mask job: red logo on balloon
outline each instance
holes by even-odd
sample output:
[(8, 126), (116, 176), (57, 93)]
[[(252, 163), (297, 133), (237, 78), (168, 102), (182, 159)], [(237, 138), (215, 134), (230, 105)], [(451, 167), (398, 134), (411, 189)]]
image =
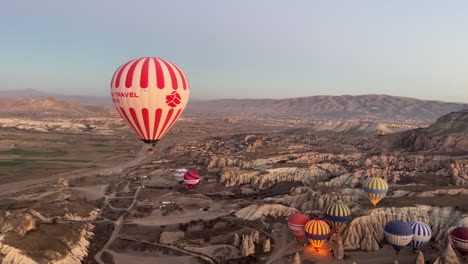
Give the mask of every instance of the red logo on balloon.
[(178, 91), (175, 91), (171, 93), (172, 94), (166, 96), (166, 102), (170, 107), (174, 107), (180, 104), (181, 102), (181, 96), (176, 92)]

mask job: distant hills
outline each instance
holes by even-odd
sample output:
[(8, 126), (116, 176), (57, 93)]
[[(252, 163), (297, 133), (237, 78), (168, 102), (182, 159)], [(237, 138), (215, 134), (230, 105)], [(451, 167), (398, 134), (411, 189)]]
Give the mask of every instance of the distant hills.
[(362, 95), (356, 96), (344, 95), (342, 96), (316, 96), (276, 100), (268, 99), (234, 100), (236, 99), (203, 101), (194, 101), (189, 103), (188, 112), (193, 114), (212, 115), (233, 115), (234, 112), (238, 115), (246, 115), (262, 117), (283, 118), (293, 118), (327, 120), (363, 120), (385, 122), (412, 120), (419, 120), (425, 122), (433, 122), (439, 117), (450, 112), (457, 111), (468, 108), (468, 104), (458, 103), (450, 103), (439, 101), (422, 100), (413, 98), (384, 95)]
[(118, 114), (114, 107), (110, 106), (82, 104), (78, 103), (60, 100), (52, 98), (38, 99), (12, 99), (0, 98), (0, 117), (27, 117), (31, 118), (38, 117), (47, 117), (68, 118), (73, 117), (77, 118), (94, 117), (117, 117)]
[(25, 99), (32, 98), (36, 99), (45, 98), (52, 98), (60, 100), (73, 102), (85, 104), (102, 105), (113, 105), (110, 96), (86, 96), (68, 95), (53, 93), (45, 92), (32, 89), (24, 89), (26, 90), (21, 90), (1, 91), (0, 97), (11, 99)]
[[(468, 108), (468, 104), (426, 100), (404, 97), (371, 94), (354, 96), (349, 95), (335, 96), (317, 96), (283, 99), (234, 99), (212, 100), (190, 100), (184, 115), (234, 116), (239, 115), (278, 118), (290, 118), (325, 120), (356, 120), (386, 122), (403, 122), (407, 120), (417, 120), (423, 123), (432, 123), (439, 117), (448, 113)], [(1, 93), (1, 97), (12, 98), (53, 98), (64, 101), (97, 105), (113, 105), (109, 96), (76, 96), (48, 93), (30, 89), (15, 91), (5, 91)], [(0, 105), (0, 109), (5, 108)], [(9, 111), (14, 111), (12, 107)], [(20, 111), (28, 111), (24, 109)]]

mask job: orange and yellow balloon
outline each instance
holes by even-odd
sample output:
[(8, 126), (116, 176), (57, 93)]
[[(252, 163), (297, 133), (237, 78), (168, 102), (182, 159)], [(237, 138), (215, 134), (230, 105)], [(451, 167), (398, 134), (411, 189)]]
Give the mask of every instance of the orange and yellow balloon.
[(387, 192), (388, 192), (388, 186), (387, 182), (383, 179), (381, 178), (373, 177), (368, 179), (367, 179), (363, 186), (364, 191), (368, 193), (369, 199), (374, 206), (381, 200), (385, 197)]
[(330, 235), (330, 228), (327, 223), (321, 220), (317, 219), (308, 222), (305, 226), (305, 234), (309, 241), (316, 251), (318, 251), (319, 250)]

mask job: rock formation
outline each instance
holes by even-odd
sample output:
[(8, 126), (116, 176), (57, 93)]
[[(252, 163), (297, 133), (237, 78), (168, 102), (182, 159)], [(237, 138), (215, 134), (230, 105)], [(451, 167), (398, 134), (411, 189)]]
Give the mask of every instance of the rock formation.
[(336, 239), (335, 244), (333, 250), (333, 254), (335, 258), (335, 259), (340, 260), (344, 258), (344, 250), (342, 240), (340, 236), (338, 236), (337, 241)]
[(265, 240), (265, 242), (263, 246), (263, 252), (270, 252), (271, 248), (270, 241), (270, 239), (266, 239), (268, 240)]
[(292, 264), (302, 264), (302, 261), (300, 256), (298, 252), (296, 252), (294, 256), (294, 263)]
[(416, 256), (415, 264), (425, 264), (424, 256), (422, 252), (423, 251), (418, 251), (417, 258)]
[(279, 204), (264, 204), (260, 205), (254, 204), (247, 207), (241, 209), (235, 213), (235, 216), (246, 220), (253, 221), (269, 215), (274, 216), (283, 216), (285, 217), (295, 213), (300, 212), (296, 209)]
[(243, 235), (242, 237), (241, 254), (243, 257), (248, 256), (255, 253), (255, 246), (251, 236), (249, 235)]
[(32, 215), (23, 211), (18, 210), (11, 212), (7, 211), (4, 216), (0, 217), (1, 231), (2, 233), (13, 232), (17, 234), (22, 237), (29, 231), (36, 229), (36, 222)]
[(440, 257), (438, 257), (434, 263), (437, 264), (458, 264), (460, 263), (457, 256), (450, 243), (447, 243), (446, 249), (444, 251)]
[(237, 247), (240, 246), (240, 239), (238, 233), (235, 233), (234, 238), (233, 245)]

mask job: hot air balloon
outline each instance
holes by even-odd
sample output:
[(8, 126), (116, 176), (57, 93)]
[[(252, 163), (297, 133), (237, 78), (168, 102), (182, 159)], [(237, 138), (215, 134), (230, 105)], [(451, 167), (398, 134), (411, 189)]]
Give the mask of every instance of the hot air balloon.
[(457, 227), (452, 231), (450, 236), (454, 247), (458, 250), (463, 257), (463, 258), (468, 259), (468, 227)]
[(330, 235), (330, 229), (327, 223), (321, 220), (316, 219), (310, 221), (306, 223), (305, 228), (305, 234), (309, 241), (316, 251), (318, 251)]
[(351, 214), (350, 210), (346, 205), (342, 204), (339, 202), (335, 202), (335, 203), (328, 205), (325, 209), (324, 214), (324, 218), (327, 223), (332, 227), (335, 233), (338, 233), (340, 228), (347, 222), (351, 219)]
[(410, 243), (410, 245), (414, 250), (418, 250), (422, 247), (429, 241), (430, 241), (432, 234), (431, 228), (426, 224), (422, 222), (416, 221), (412, 221), (414, 222), (409, 222), (409, 224), (413, 232), (413, 237)]
[(392, 220), (387, 223), (384, 228), (384, 234), (387, 241), (391, 243), (393, 248), (395, 249), (397, 254), (400, 250), (400, 249), (408, 245), (411, 241), (413, 237), (413, 232), (408, 222), (405, 222), (397, 220)]
[(287, 220), (288, 222), (288, 226), (292, 233), (293, 233), (297, 240), (299, 240), (303, 237), (305, 233), (304, 228), (309, 219), (306, 215), (298, 213), (290, 215)]
[(388, 190), (388, 186), (387, 182), (383, 179), (381, 178), (373, 177), (366, 180), (366, 181), (364, 185), (364, 191), (368, 193), (369, 198), (371, 202), (374, 206), (382, 199), (384, 198)]
[(185, 173), (183, 177), (185, 183), (188, 188), (191, 189), (195, 188), (195, 187), (198, 183), (200, 179), (200, 177), (198, 173), (193, 171), (189, 171)]
[(180, 169), (176, 169), (174, 173), (174, 176), (179, 185), (182, 185), (184, 182), (184, 174), (188, 172), (188, 170), (184, 168), (178, 168)]
[(132, 60), (120, 66), (115, 72), (112, 78), (110, 85), (112, 100), (118, 112), (126, 122), (145, 143), (150, 144), (154, 147), (159, 140), (165, 135), (174, 124), (182, 113), (187, 104), (189, 96), (189, 85), (187, 79), (183, 73), (176, 65), (163, 59), (150, 57), (145, 57)]

